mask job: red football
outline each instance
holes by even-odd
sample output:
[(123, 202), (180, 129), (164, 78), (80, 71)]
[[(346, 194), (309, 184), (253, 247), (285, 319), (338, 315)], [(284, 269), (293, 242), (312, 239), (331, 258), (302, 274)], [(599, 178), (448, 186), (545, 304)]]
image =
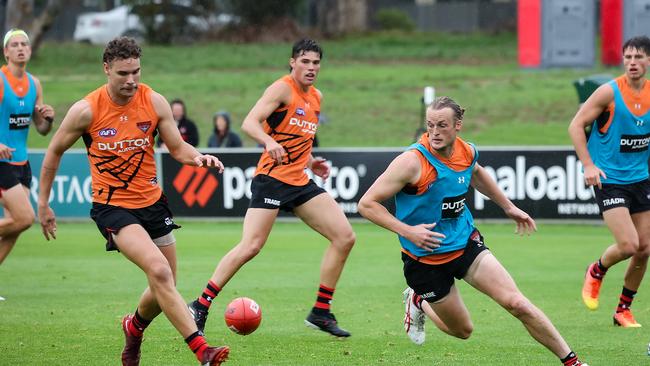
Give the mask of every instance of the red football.
[(255, 331), (261, 323), (262, 315), (260, 306), (252, 299), (245, 297), (239, 297), (230, 302), (227, 307), (224, 316), (226, 324), (230, 330), (241, 335), (247, 335)]

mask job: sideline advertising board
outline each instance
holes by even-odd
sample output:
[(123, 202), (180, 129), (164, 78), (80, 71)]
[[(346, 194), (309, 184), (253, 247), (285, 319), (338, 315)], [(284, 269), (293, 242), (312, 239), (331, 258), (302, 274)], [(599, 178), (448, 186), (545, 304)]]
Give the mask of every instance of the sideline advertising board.
[[(479, 162), (495, 180), (499, 186), (513, 202), (537, 219), (600, 219), (598, 208), (592, 197), (592, 190), (584, 185), (581, 164), (570, 147), (535, 148), (488, 148), (480, 150)], [(162, 155), (163, 186), (172, 208), (177, 216), (202, 217), (243, 217), (250, 198), (250, 185), (261, 150), (257, 149), (212, 151), (227, 166), (223, 174), (192, 167), (182, 166), (166, 154)], [(315, 177), (316, 183), (325, 188), (336, 200), (348, 217), (358, 217), (357, 204), (359, 199), (395, 156), (403, 151), (396, 149), (318, 149), (313, 154), (327, 159), (332, 168), (330, 179), (324, 182)], [(477, 219), (505, 219), (501, 209), (477, 191), (472, 190), (468, 193), (465, 204), (470, 208)], [(392, 209), (394, 203), (386, 201), (386, 206)]]

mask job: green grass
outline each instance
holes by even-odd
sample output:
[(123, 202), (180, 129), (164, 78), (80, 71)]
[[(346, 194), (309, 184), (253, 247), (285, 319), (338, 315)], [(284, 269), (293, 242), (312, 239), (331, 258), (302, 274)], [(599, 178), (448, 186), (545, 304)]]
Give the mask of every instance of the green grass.
[[(411, 344), (403, 332), (401, 294), (404, 287), (398, 245), (393, 234), (368, 224), (354, 224), (358, 241), (350, 257), (336, 292), (333, 308), (342, 325), (354, 334), (349, 340), (339, 341), (305, 327), (303, 320), (315, 298), (320, 260), (326, 243), (321, 237), (300, 223), (278, 223), (262, 253), (242, 269), (224, 289), (215, 303), (206, 331), (210, 343), (231, 345), (231, 365), (480, 365), (559, 365), (553, 355), (530, 338), (519, 322), (483, 295), (463, 283), (458, 286), (474, 321), (475, 331), (469, 340), (463, 341), (444, 335), (428, 322), (426, 343), (421, 348)], [(102, 241), (93, 224), (89, 223), (61, 224), (57, 242), (45, 242), (36, 226), (26, 232), (9, 258), (0, 268), (0, 294), (8, 299), (0, 304), (0, 365), (118, 365), (123, 339), (119, 326), (120, 316), (133, 310), (145, 283), (142, 273), (117, 253), (104, 253)], [(646, 349), (648, 334), (641, 329), (622, 329), (611, 326), (611, 317), (621, 287), (624, 265), (613, 267), (603, 285), (601, 309), (589, 312), (581, 302), (579, 292), (586, 263), (598, 256), (612, 238), (603, 226), (540, 226), (539, 232), (530, 237), (520, 238), (512, 234), (513, 225), (479, 225), (493, 252), (509, 270), (524, 293), (548, 315), (574, 350), (592, 365), (638, 365), (647, 363)], [(240, 239), (241, 223), (182, 222), (184, 228), (177, 232), (179, 257), (178, 289), (187, 300), (197, 296), (211, 274), (218, 260)], [(192, 365), (195, 360), (169, 322), (162, 315), (148, 328), (143, 349), (143, 365)], [(252, 297), (262, 306), (263, 323), (253, 335), (242, 337), (230, 332), (223, 323), (222, 313), (228, 300), (240, 296)], [(643, 286), (634, 303), (638, 322), (650, 326), (648, 295)]]
[[(469, 140), (481, 145), (566, 145), (570, 143), (565, 129), (577, 108), (577, 95), (572, 83), (576, 78), (603, 72), (618, 74), (619, 69), (520, 70), (516, 63), (516, 38), (514, 34), (488, 35), (448, 35), (432, 33), (385, 33), (374, 35), (361, 35), (322, 41), (325, 53), (317, 85), (325, 95), (322, 111), (330, 121), (320, 126), (318, 134), (322, 147), (359, 146), (405, 146), (411, 142), (415, 131), (421, 124), (421, 99), (424, 86), (433, 85), (438, 95), (450, 95), (467, 109), (463, 134)], [(200, 126), (201, 146), (205, 145), (211, 130), (211, 117), (216, 110), (225, 109), (231, 112), (235, 131), (249, 110), (269, 84), (287, 72), (287, 63), (291, 45), (287, 43), (238, 45), (214, 43), (174, 47), (144, 46), (142, 80), (168, 98), (182, 97), (188, 105), (188, 115)], [(43, 81), (46, 101), (54, 105), (59, 122), (71, 104), (106, 81), (101, 68), (102, 47), (74, 44), (50, 44), (44, 45), (28, 68)], [(45, 147), (50, 138), (31, 134), (31, 147)], [(245, 146), (255, 146), (251, 139), (245, 139)]]

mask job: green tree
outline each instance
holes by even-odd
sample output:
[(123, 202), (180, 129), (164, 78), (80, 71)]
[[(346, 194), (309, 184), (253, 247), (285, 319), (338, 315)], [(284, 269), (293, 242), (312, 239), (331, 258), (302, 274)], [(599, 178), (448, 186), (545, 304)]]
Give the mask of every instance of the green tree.
[[(170, 0), (163, 0), (154, 2), (150, 1), (134, 0), (128, 0), (124, 2), (132, 6), (132, 12), (139, 16), (145, 28), (145, 37), (150, 42), (160, 44), (170, 44), (175, 40), (195, 40), (197, 37), (197, 31), (205, 31), (209, 26), (207, 18), (218, 10), (217, 3), (213, 0), (192, 0), (190, 6), (181, 6), (178, 1)], [(196, 21), (190, 23), (190, 17)], [(197, 19), (202, 24), (196, 24)]]
[(293, 17), (299, 14), (304, 7), (304, 0), (268, 0), (264, 1), (254, 0), (230, 0), (230, 7), (235, 15), (240, 16), (244, 24), (264, 24), (279, 18)]

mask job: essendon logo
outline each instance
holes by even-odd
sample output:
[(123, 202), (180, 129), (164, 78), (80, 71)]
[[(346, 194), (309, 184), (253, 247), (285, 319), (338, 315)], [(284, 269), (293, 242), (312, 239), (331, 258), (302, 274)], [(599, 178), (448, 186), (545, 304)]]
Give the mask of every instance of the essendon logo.
[(182, 199), (188, 207), (192, 207), (197, 202), (201, 207), (205, 207), (207, 203), (216, 190), (219, 184), (218, 180), (205, 168), (189, 166), (186, 165), (182, 167), (176, 176), (173, 181), (173, 185), (177, 192), (182, 194)]
[(637, 152), (644, 151), (648, 150), (648, 146), (650, 139), (650, 134), (644, 135), (622, 135), (620, 139), (620, 153), (632, 153)]
[(136, 124), (139, 129), (143, 132), (146, 133), (149, 129), (151, 126), (151, 121), (146, 121), (144, 122), (137, 122)]
[(454, 197), (447, 197), (443, 199), (442, 206), (442, 212), (441, 219), (451, 219), (459, 217), (463, 212), (465, 208), (465, 203), (466, 199), (464, 194)]

